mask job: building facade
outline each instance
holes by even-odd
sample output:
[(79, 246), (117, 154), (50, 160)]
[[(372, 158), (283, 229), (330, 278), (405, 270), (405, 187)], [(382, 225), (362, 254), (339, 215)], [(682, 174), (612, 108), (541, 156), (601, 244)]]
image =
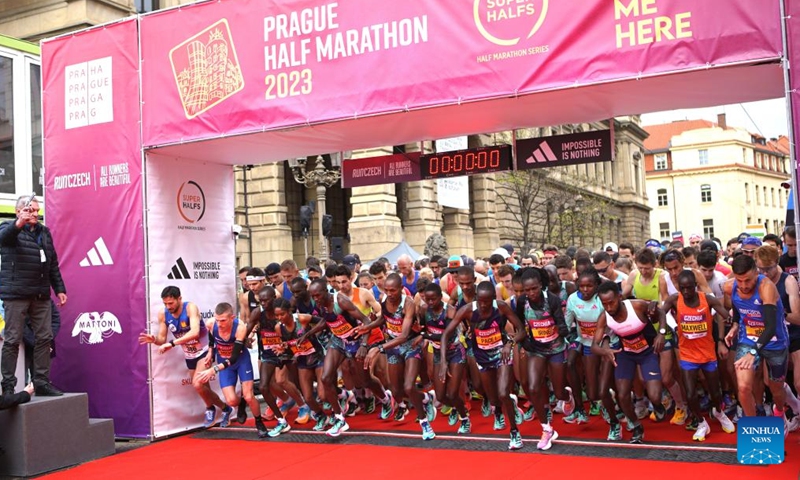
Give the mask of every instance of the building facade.
[(788, 142), (785, 137), (769, 140), (740, 128), (728, 126), (722, 113), (716, 123), (703, 120), (683, 121), (644, 127), (650, 135), (645, 142), (648, 197), (652, 208), (651, 221), (651, 237), (663, 240), (671, 239), (673, 232), (680, 231), (686, 240), (694, 232), (707, 238), (716, 237), (724, 242), (744, 231), (748, 225), (763, 225), (769, 233), (781, 233), (784, 227), (790, 179)]

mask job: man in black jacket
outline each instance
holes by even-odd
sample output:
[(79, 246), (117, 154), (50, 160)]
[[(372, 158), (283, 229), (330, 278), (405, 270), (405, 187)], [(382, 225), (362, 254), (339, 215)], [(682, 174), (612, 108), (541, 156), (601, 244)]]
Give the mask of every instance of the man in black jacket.
[(67, 302), (66, 291), (60, 270), (52, 236), (48, 228), (38, 222), (39, 204), (35, 197), (23, 196), (18, 198), (16, 205), (16, 220), (0, 223), (0, 297), (5, 307), (5, 342), (2, 349), (2, 390), (4, 395), (13, 393), (17, 380), (15, 376), (19, 346), (23, 336), (26, 316), (29, 316), (35, 339), (33, 365), (35, 394), (43, 396), (58, 396), (64, 394), (52, 385), (49, 378), (50, 364), (50, 345), (53, 335), (51, 328), (51, 304), (50, 295), (51, 287), (57, 295), (60, 307)]

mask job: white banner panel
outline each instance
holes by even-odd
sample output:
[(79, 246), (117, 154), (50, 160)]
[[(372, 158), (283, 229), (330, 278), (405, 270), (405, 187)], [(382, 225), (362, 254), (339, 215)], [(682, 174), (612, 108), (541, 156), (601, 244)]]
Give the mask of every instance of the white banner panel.
[[(157, 327), (157, 313), (164, 308), (160, 295), (164, 287), (172, 285), (180, 288), (183, 300), (195, 303), (198, 307), (204, 322), (213, 317), (213, 310), (219, 302), (228, 302), (236, 309), (236, 287), (235, 244), (231, 229), (234, 217), (234, 180), (232, 167), (226, 165), (202, 164), (148, 154), (146, 162), (147, 200), (147, 234), (149, 277), (149, 298), (151, 329)], [(182, 350), (175, 349), (162, 356), (154, 346), (151, 353), (151, 376), (153, 396), (153, 431), (155, 437), (165, 436), (201, 426), (205, 406), (192, 386)], [(212, 387), (219, 392), (218, 382), (212, 379)]]
[[(437, 179), (438, 202), (441, 206), (467, 210), (469, 209), (469, 185), (468, 176), (442, 179)], [(457, 137), (435, 140), (436, 153), (460, 150), (464, 150), (468, 148), (468, 136)]]

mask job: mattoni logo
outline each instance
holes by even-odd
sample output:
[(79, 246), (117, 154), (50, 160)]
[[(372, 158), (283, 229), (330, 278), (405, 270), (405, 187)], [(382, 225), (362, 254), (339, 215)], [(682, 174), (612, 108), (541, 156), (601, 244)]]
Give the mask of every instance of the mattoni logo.
[(108, 338), (116, 333), (121, 335), (122, 331), (118, 318), (111, 312), (106, 311), (101, 313), (97, 312), (90, 312), (82, 313), (76, 318), (72, 333), (72, 338), (79, 336), (81, 344), (97, 344), (102, 343), (104, 339)]
[(87, 252), (86, 257), (79, 262), (80, 267), (97, 267), (106, 265), (113, 265), (114, 263), (113, 259), (102, 237), (100, 237), (94, 242), (94, 246)]
[(173, 280), (188, 279), (192, 278), (182, 258), (178, 258), (174, 265), (172, 267), (171, 272), (167, 276), (167, 278)]
[(558, 159), (551, 148), (548, 144), (547, 141), (543, 141), (536, 150), (534, 150), (531, 156), (526, 159), (526, 163), (547, 162), (553, 162), (558, 160)]
[(473, 9), (474, 20), (478, 30), (485, 39), (497, 45), (504, 46), (515, 46), (523, 39), (530, 39), (540, 29), (547, 15), (549, 0), (474, 0)]
[(198, 183), (194, 181), (189, 181), (182, 184), (177, 193), (177, 204), (178, 212), (185, 221), (192, 224), (200, 221), (204, 216), (206, 208), (206, 202), (204, 192)]

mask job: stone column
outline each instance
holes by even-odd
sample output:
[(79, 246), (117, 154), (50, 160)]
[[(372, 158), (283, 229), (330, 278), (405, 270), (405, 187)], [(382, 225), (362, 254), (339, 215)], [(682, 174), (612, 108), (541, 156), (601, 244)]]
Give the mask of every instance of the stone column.
[(470, 224), (470, 211), (466, 209), (457, 209), (449, 207), (444, 207), (444, 236), (446, 237), (449, 251), (452, 255), (466, 255), (470, 257), (474, 257), (475, 252), (472, 226)]
[(403, 233), (400, 220), (397, 215), (397, 199), (394, 185), (376, 185), (364, 187), (353, 187), (350, 200), (352, 207), (352, 216), (349, 220), (350, 252), (358, 254), (362, 261), (367, 261), (375, 259), (392, 249), (402, 241)]
[[(245, 228), (242, 233), (251, 237), (237, 239), (236, 250), (242, 264), (248, 263), (252, 266), (263, 268), (270, 262), (280, 262), (293, 256), (292, 232), (287, 220), (287, 207), (284, 192), (283, 163), (275, 163), (255, 167), (247, 173), (247, 199), (250, 227), (249, 233)], [(236, 224), (245, 225), (244, 188), (241, 172), (237, 170), (237, 187)], [(249, 258), (249, 250), (252, 243), (252, 259)]]
[[(425, 181), (411, 182), (406, 185), (406, 196), (407, 220), (404, 225), (405, 229), (405, 238), (409, 245), (421, 254), (424, 252), (425, 243), (430, 234), (441, 233), (442, 227), (442, 219), (437, 201), (435, 181), (427, 180)], [(448, 246), (453, 250), (448, 237)]]
[(497, 219), (496, 186), (495, 174), (479, 175), (472, 178), (473, 211), (472, 216), (475, 228), (473, 233), (474, 245), (474, 255), (482, 257), (487, 256), (500, 245), (499, 227)]

